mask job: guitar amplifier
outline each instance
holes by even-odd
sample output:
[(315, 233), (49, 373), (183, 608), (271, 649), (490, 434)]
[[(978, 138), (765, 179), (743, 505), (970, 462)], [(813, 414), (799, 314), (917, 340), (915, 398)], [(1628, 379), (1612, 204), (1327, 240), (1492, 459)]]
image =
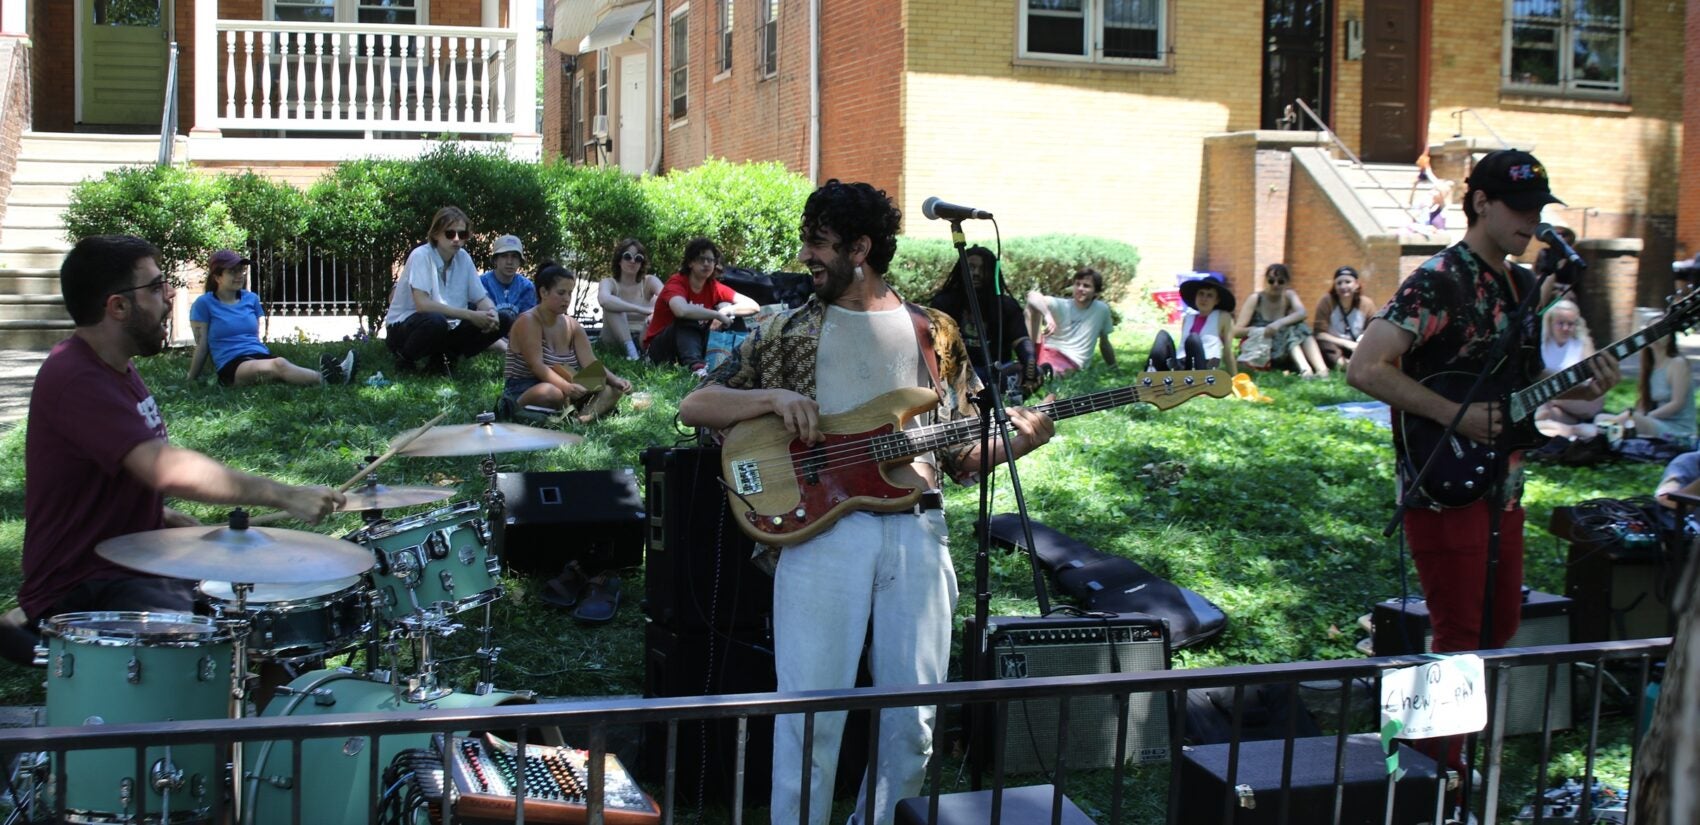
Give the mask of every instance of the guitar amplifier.
[(719, 448), (650, 448), (643, 453), (648, 517), (643, 541), (646, 549), (644, 611), (650, 619), (680, 633), (707, 633), (713, 630), (763, 630), (771, 625), (773, 590), (772, 578), (749, 561), (755, 544), (737, 527), (719, 480), (721, 455)]
[(1615, 542), (1609, 545), (1578, 542), (1570, 544), (1566, 572), (1566, 593), (1576, 604), (1571, 620), (1572, 641), (1579, 642), (1629, 640), (1673, 635), (1675, 628), (1670, 601), (1673, 589), (1683, 574), (1681, 561), (1675, 561), (1657, 544)]
[(496, 481), (505, 501), (506, 513), (500, 545), (504, 562), (515, 572), (547, 576), (557, 575), (568, 561), (578, 561), (587, 574), (642, 565), (643, 557), (644, 502), (638, 488), (638, 478), (632, 467), (615, 470), (499, 473)]
[[(1228, 785), (1229, 744), (1184, 747), (1180, 760), (1181, 821), (1192, 823), (1232, 822), (1236, 825), (1275, 825), (1280, 822), (1330, 822), (1337, 799), (1334, 781), (1337, 739), (1333, 736), (1294, 739), (1289, 795), (1283, 800), (1282, 781), (1285, 744), (1284, 740), (1242, 741), (1233, 786)], [(1341, 757), (1343, 781), (1339, 796), (1341, 825), (1411, 825), (1433, 822), (1442, 780), (1434, 760), (1406, 745), (1398, 746), (1399, 766), (1407, 773), (1395, 784), (1392, 811), (1387, 811), (1388, 779), (1385, 756), (1376, 734), (1350, 734)], [(1225, 807), (1232, 810), (1231, 818), (1224, 818)]]
[[(1374, 652), (1379, 656), (1425, 653), (1433, 650), (1429, 611), (1425, 599), (1415, 599), (1407, 603), (1393, 599), (1376, 604), (1372, 610)], [(1507, 641), (1507, 647), (1522, 647), (1570, 643), (1570, 614), (1574, 604), (1570, 598), (1529, 590), (1524, 598), (1518, 631)], [(1510, 680), (1505, 732), (1509, 735), (1542, 732), (1541, 708), (1546, 700), (1546, 665), (1529, 665), (1510, 669), (1503, 677)], [(1573, 726), (1571, 665), (1560, 664), (1549, 716), (1552, 731), (1567, 729)]]
[[(966, 655), (967, 679), (1003, 679), (1164, 670), (1170, 667), (1169, 633), (1163, 620), (1141, 614), (1126, 614), (1111, 618), (1051, 617), (995, 617), (989, 622), (988, 653), (984, 658)], [(1002, 749), (1005, 772), (1018, 773), (1053, 770), (1056, 764), (1059, 711), (1059, 700), (1029, 699), (1009, 702)], [(1069, 709), (1067, 762), (1071, 770), (1112, 767), (1117, 760), (1117, 709), (1115, 697), (1104, 695), (1072, 698)], [(1144, 763), (1167, 760), (1170, 755), (1168, 694), (1130, 694), (1127, 699), (1128, 739), (1120, 760)], [(994, 708), (980, 707), (973, 710), (972, 731), (981, 769), (991, 768), (991, 736), (995, 725)], [(965, 626), (964, 648), (971, 650), (978, 635), (973, 618)]]

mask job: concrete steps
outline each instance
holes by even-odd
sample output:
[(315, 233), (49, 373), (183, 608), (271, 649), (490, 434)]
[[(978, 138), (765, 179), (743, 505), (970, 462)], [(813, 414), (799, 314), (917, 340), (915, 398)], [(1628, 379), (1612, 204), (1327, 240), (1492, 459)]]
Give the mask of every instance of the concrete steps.
[[(1426, 222), (1432, 190), (1426, 183), (1413, 187), (1417, 179), (1417, 167), (1413, 164), (1366, 163), (1360, 168), (1352, 166), (1349, 161), (1337, 160), (1336, 165), (1342, 178), (1382, 227), (1392, 233), (1409, 233), (1411, 227)], [(1462, 230), (1467, 222), (1459, 205), (1449, 205), (1444, 213), (1448, 230)]]

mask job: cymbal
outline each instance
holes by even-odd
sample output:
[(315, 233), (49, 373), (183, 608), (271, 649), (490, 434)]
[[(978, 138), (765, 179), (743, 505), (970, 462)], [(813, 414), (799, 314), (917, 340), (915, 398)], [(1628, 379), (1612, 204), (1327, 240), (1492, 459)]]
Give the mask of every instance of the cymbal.
[[(435, 426), (397, 449), (399, 455), (428, 457), (441, 456), (468, 456), (507, 452), (542, 450), (582, 443), (582, 436), (560, 431), (506, 423), (480, 423), (464, 425)], [(392, 449), (418, 431), (411, 430), (398, 435), (391, 443)]]
[(345, 492), (346, 501), (338, 510), (342, 512), (353, 512), (378, 509), (400, 508), (425, 504), (452, 498), (456, 492), (451, 488), (423, 486), (401, 486), (393, 487), (381, 484), (371, 486), (361, 485)]
[(108, 539), (97, 545), (96, 553), (110, 561), (146, 573), (184, 579), (283, 584), (325, 581), (357, 575), (373, 566), (374, 556), (368, 549), (348, 541), (309, 532), (269, 527), (238, 529), (223, 525), (205, 525), (140, 532)]

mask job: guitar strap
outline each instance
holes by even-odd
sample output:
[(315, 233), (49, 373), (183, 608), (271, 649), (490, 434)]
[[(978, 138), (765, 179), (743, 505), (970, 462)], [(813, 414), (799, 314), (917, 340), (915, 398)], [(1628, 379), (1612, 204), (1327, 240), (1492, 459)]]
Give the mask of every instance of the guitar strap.
[(933, 388), (943, 396), (943, 384), (941, 380), (940, 369), (931, 328), (931, 319), (925, 309), (906, 301), (902, 304), (908, 312), (915, 330), (918, 344), (922, 356), (933, 382)]

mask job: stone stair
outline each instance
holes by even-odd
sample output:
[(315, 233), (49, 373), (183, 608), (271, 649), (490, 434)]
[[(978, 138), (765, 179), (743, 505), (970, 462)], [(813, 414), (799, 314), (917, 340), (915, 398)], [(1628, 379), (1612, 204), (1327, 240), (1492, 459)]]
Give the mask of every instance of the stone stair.
[[(1366, 163), (1359, 169), (1346, 160), (1335, 160), (1340, 174), (1374, 216), (1375, 220), (1391, 234), (1409, 234), (1411, 226), (1425, 221), (1433, 189), (1427, 185), (1419, 186), (1413, 196), (1412, 185), (1417, 175), (1417, 167), (1413, 164)], [(1461, 233), (1466, 224), (1463, 212), (1457, 201), (1463, 190), (1456, 185), (1452, 194), (1454, 202), (1445, 211), (1447, 230)]]
[(59, 294), (58, 269), (71, 244), (66, 240), (61, 215), (75, 184), (112, 169), (155, 162), (158, 149), (157, 136), (104, 135), (27, 132), (22, 139), (12, 188), (0, 226), (0, 349), (46, 349), (65, 337), (73, 327)]

